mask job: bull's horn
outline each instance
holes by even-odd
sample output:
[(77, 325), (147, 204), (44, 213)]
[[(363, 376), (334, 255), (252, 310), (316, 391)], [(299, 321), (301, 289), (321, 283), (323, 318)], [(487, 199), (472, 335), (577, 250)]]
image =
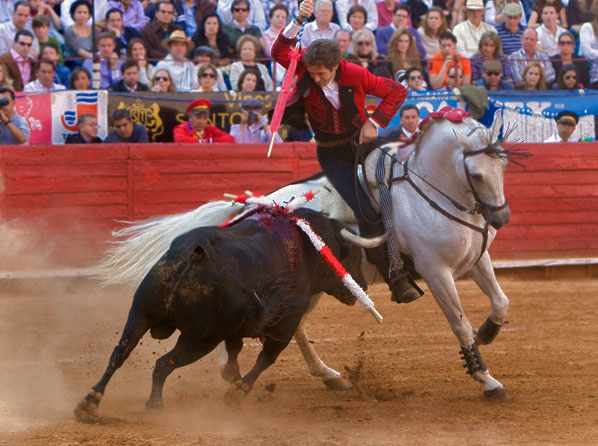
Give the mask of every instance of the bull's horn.
[(346, 240), (360, 247), (368, 249), (374, 248), (379, 246), (388, 240), (391, 236), (391, 232), (389, 231), (382, 235), (374, 238), (365, 238), (354, 234), (346, 229), (341, 229), (341, 236)]

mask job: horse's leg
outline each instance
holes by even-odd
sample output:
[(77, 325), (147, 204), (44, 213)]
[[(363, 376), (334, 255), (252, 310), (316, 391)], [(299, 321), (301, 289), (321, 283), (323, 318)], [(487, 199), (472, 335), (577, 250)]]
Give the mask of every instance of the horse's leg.
[(185, 366), (194, 362), (201, 358), (213, 350), (221, 340), (194, 337), (181, 333), (174, 348), (171, 351), (159, 358), (156, 362), (152, 377), (152, 388), (150, 396), (146, 404), (146, 408), (161, 408), (163, 404), (162, 399), (162, 393), (164, 384), (167, 377), (177, 368)]
[(311, 297), (309, 308), (303, 316), (294, 334), (294, 338), (306, 362), (309, 371), (312, 376), (322, 379), (327, 388), (334, 390), (347, 390), (349, 387), (339, 372), (329, 367), (321, 360), (309, 339), (305, 326), (307, 317), (310, 313), (317, 305), (323, 294), (319, 294)]
[(447, 268), (434, 268), (431, 264), (417, 265), (416, 268), (426, 281), (434, 297), (448, 321), (461, 346), (461, 352), (466, 363), (467, 373), (471, 375), (473, 379), (482, 384), (484, 395), (490, 398), (503, 399), (506, 395), (501, 383), (491, 376), (481, 357), (473, 338), (473, 330), (464, 313), (452, 275)]
[(232, 337), (219, 344), (219, 365), (221, 377), (226, 381), (232, 383), (240, 379), (241, 377), (239, 365), (237, 359), (239, 354), (243, 347), (243, 338)]
[(490, 298), (492, 307), (491, 313), (487, 319), (478, 330), (475, 337), (476, 344), (481, 345), (489, 344), (494, 340), (503, 324), (507, 314), (509, 306), (509, 301), (497, 281), (494, 272), (488, 252), (486, 251), (471, 271), (472, 277), (481, 290)]
[(108, 365), (106, 370), (98, 383), (94, 385), (90, 391), (76, 407), (74, 411), (76, 418), (82, 422), (88, 422), (95, 423), (99, 418), (96, 413), (107, 384), (114, 373), (124, 362), (128, 357), (139, 341), (151, 326), (150, 322), (142, 315), (138, 311), (131, 309), (130, 313), (118, 345), (114, 349), (110, 357)]

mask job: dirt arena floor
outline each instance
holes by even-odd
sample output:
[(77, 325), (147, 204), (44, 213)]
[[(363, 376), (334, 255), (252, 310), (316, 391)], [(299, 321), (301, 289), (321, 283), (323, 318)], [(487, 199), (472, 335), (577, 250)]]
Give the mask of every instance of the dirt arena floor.
[[(132, 293), (120, 289), (96, 290), (94, 282), (51, 280), (33, 283), (0, 281), (0, 445), (129, 445), (329, 445), (598, 445), (598, 355), (596, 323), (598, 316), (598, 278), (587, 277), (569, 280), (546, 280), (506, 277), (499, 280), (511, 301), (509, 321), (493, 344), (480, 348), (491, 373), (504, 384), (510, 398), (501, 404), (484, 400), (479, 386), (464, 373), (457, 340), (430, 294), (409, 305), (392, 304), (382, 286), (369, 289), (385, 321), (380, 325), (359, 306), (346, 307), (328, 297), (312, 315), (308, 330), (322, 358), (351, 381), (352, 389), (342, 392), (327, 390), (320, 381), (311, 378), (296, 345), (291, 344), (272, 367), (263, 374), (252, 393), (237, 407), (226, 406), (222, 398), (228, 387), (219, 377), (215, 352), (192, 365), (174, 372), (166, 382), (163, 412), (147, 412), (143, 406), (149, 394), (153, 362), (173, 345), (172, 340), (157, 342), (147, 335), (109, 384), (98, 413), (106, 417), (106, 424), (87, 425), (74, 421), (73, 408), (100, 377), (123, 327)], [(458, 282), (465, 311), (474, 326), (479, 326), (489, 314), (489, 302), (470, 280)], [(241, 358), (242, 371), (251, 366), (260, 348), (258, 343), (248, 339)]]

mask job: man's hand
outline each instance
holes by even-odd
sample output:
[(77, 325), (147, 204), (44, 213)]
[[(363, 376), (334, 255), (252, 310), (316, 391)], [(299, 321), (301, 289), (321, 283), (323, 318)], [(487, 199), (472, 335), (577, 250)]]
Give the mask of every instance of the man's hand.
[(303, 0), (300, 5), (299, 11), (299, 15), (297, 19), (300, 24), (302, 24), (304, 20), (310, 17), (311, 17), (313, 9), (313, 0)]
[(6, 114), (4, 109), (2, 108), (0, 108), (0, 122), (4, 123), (5, 122), (9, 120), (8, 116)]
[(359, 143), (361, 144), (370, 142), (376, 139), (378, 135), (377, 129), (373, 123), (369, 120), (367, 120), (361, 129), (359, 139)]

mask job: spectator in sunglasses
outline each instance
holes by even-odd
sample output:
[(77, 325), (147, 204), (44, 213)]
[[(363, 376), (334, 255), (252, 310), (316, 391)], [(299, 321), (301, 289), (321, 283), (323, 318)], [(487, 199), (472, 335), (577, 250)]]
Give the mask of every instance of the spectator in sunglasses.
[(217, 84), (217, 70), (216, 66), (210, 63), (205, 63), (207, 64), (200, 65), (198, 71), (199, 88), (196, 90), (192, 90), (195, 92), (216, 92), (220, 91)]
[(35, 62), (31, 54), (31, 50), (33, 41), (33, 34), (27, 30), (18, 30), (15, 35), (12, 50), (0, 56), (0, 63), (5, 64), (9, 76), (13, 81), (14, 91), (18, 92), (22, 91), (25, 85), (36, 79), (36, 69)]
[(164, 69), (159, 69), (154, 76), (151, 81), (150, 90), (154, 92), (166, 93), (171, 92), (176, 92), (177, 89), (168, 71)]
[[(218, 0), (217, 5), (217, 13), (224, 25), (232, 24), (233, 21), (237, 21), (240, 25), (239, 16), (234, 13), (241, 14), (241, 15), (246, 14), (246, 18), (247, 24), (256, 26), (261, 32), (265, 30), (267, 25), (266, 16), (263, 4), (264, 2), (260, 0), (231, 0)], [(246, 11), (235, 11), (235, 8), (239, 10), (246, 9)]]
[(556, 74), (557, 80), (560, 79), (562, 70), (565, 65), (574, 65), (576, 69), (578, 78), (578, 82), (582, 84), (582, 88), (589, 88), (590, 66), (588, 61), (585, 57), (576, 55), (574, 51), (575, 45), (575, 36), (570, 32), (565, 30), (558, 38), (557, 47), (558, 45), (558, 52), (555, 56), (551, 57), (551, 62)]
[(553, 89), (568, 90), (578, 90), (584, 88), (583, 84), (579, 80), (579, 75), (576, 66), (572, 64), (567, 64), (562, 67), (559, 73), (558, 82), (553, 85)]
[(405, 75), (404, 79), (402, 83), (408, 90), (413, 91), (423, 91), (427, 90), (427, 84), (425, 79), (423, 70), (418, 67), (410, 67), (405, 71)]
[[(248, 19), (250, 13), (250, 7), (249, 0), (234, 0), (230, 9), (233, 17), (232, 21), (224, 26), (223, 29), (228, 39), (230, 47), (229, 54), (234, 58), (240, 57), (237, 51), (238, 47), (237, 43), (242, 36), (246, 35), (250, 35), (257, 38), (262, 49), (265, 46), (262, 38), (262, 29), (265, 29), (265, 15), (264, 18), (264, 26), (261, 28), (251, 23)], [(221, 4), (226, 2), (218, 1), (218, 10), (220, 12)], [(258, 7), (262, 9), (263, 16), (263, 7), (258, 3)], [(257, 7), (252, 3), (251, 8)], [(224, 22), (224, 16), (221, 16)]]
[(483, 62), (482, 78), (475, 82), (474, 86), (484, 86), (488, 90), (511, 90), (515, 88), (511, 83), (502, 79), (503, 77), (502, 65), (500, 61), (491, 59)]

